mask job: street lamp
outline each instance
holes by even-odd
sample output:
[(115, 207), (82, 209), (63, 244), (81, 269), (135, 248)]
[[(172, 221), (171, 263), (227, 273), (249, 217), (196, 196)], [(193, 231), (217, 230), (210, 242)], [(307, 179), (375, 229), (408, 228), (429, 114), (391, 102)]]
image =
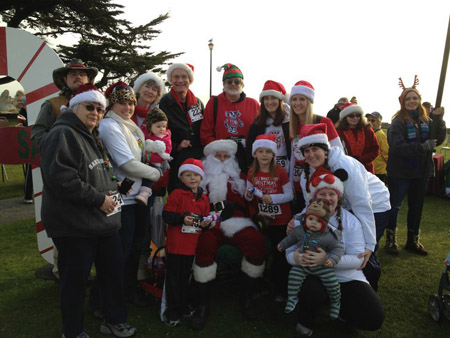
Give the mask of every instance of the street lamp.
[(212, 53), (214, 46), (213, 42), (213, 38), (212, 37), (209, 41), (208, 45), (210, 52), (210, 98), (212, 95)]

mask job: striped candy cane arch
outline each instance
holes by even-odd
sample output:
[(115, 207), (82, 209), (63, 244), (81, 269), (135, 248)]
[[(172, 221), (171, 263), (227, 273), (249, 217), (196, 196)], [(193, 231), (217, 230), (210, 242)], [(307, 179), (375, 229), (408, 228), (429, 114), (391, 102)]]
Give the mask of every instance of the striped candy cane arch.
[[(59, 90), (53, 82), (52, 75), (53, 70), (63, 66), (62, 62), (54, 51), (42, 40), (30, 33), (19, 29), (6, 27), (0, 27), (0, 75), (10, 76), (18, 81), (23, 87), (26, 93), (27, 111), (29, 125), (34, 125), (41, 106), (45, 100), (57, 95)], [(40, 167), (35, 167), (32, 171), (35, 202), (35, 214), (37, 239), (39, 252), (46, 261), (53, 264), (53, 242), (47, 235), (45, 230), (42, 225), (41, 218), (42, 190), (42, 181)]]

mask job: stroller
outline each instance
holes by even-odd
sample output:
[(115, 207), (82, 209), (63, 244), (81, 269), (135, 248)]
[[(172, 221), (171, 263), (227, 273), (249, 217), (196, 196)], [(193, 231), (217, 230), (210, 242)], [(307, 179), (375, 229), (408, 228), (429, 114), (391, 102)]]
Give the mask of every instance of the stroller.
[(432, 295), (429, 296), (429, 311), (431, 316), (433, 320), (437, 322), (441, 321), (444, 316), (448, 320), (450, 320), (450, 294), (444, 294), (444, 290), (450, 291), (449, 270), (450, 272), (450, 253), (445, 260), (445, 267), (443, 272), (441, 276), (438, 290), (438, 294)]

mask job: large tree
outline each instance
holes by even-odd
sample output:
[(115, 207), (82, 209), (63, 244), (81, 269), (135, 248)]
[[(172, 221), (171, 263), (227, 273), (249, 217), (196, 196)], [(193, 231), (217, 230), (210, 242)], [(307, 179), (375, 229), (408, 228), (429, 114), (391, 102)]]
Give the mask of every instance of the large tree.
[(104, 76), (97, 84), (100, 88), (119, 78), (130, 81), (143, 72), (150, 70), (161, 72), (161, 66), (169, 60), (182, 54), (164, 51), (157, 53), (151, 52), (148, 43), (162, 32), (153, 28), (168, 18), (168, 14), (162, 14), (145, 25), (133, 26), (130, 21), (123, 18), (123, 6), (110, 0), (3, 0), (0, 4), (0, 16), (8, 26), (30, 30), (33, 34), (45, 38), (46, 36), (57, 37), (67, 33), (77, 34), (80, 38), (77, 44), (72, 46), (59, 45), (55, 50), (65, 62), (73, 58), (79, 58), (98, 68)]

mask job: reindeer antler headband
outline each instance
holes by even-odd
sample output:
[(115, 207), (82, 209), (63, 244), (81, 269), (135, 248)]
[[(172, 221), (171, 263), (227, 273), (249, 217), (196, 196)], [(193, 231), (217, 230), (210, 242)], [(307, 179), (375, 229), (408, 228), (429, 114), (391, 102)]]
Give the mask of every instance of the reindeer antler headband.
[[(419, 80), (417, 75), (415, 75), (414, 78), (414, 83), (412, 87), (410, 87), (416, 89), (416, 86), (420, 85), (419, 84)], [(407, 89), (404, 84), (402, 79), (400, 76), (399, 81), (399, 87), (403, 89), (403, 90)]]

